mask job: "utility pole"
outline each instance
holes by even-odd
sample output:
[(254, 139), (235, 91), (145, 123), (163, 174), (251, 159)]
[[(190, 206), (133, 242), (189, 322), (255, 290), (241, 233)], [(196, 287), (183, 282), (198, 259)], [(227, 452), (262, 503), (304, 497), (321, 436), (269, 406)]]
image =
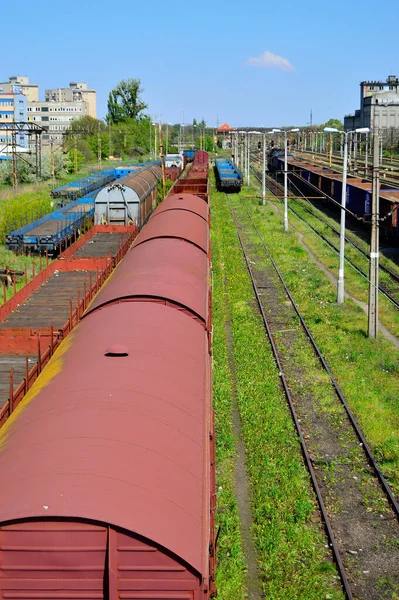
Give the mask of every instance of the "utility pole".
[(366, 142), (365, 161), (365, 165), (364, 176), (367, 177), (368, 175), (368, 164), (369, 140), (369, 135), (367, 132), (366, 137)]
[(12, 181), (14, 193), (16, 191), (17, 187), (17, 171), (16, 150), (16, 134), (14, 130), (13, 129), (11, 137), (12, 143)]
[(159, 133), (160, 153), (162, 171), (162, 175), (163, 195), (163, 199), (165, 196), (165, 165), (164, 154), (163, 143), (162, 130), (162, 126), (160, 122), (159, 125)]
[(156, 123), (154, 123), (154, 157), (155, 161), (157, 157), (157, 140), (156, 127)]
[(333, 142), (332, 133), (330, 133), (330, 153), (329, 164), (330, 168), (332, 167), (332, 163), (333, 147)]
[(78, 165), (77, 146), (77, 137), (75, 134), (74, 139), (74, 172), (77, 173), (78, 169)]
[(349, 133), (343, 132), (344, 136), (344, 151), (343, 172), (342, 185), (341, 204), (340, 227), (340, 242), (339, 265), (337, 287), (337, 303), (340, 304), (344, 303), (344, 265), (345, 237), (346, 197), (348, 162), (348, 137)]
[(51, 136), (50, 145), (50, 157), (51, 163), (50, 161), (51, 167), (51, 176), (54, 184), (55, 175), (55, 171), (54, 152), (54, 144), (53, 139)]
[(250, 136), (248, 131), (247, 138), (247, 184), (249, 187), (250, 183)]
[(99, 170), (101, 170), (102, 156), (102, 142), (101, 135), (100, 124), (98, 124), (98, 164)]
[(374, 131), (373, 164), (372, 183), (372, 205), (371, 226), (370, 261), (368, 313), (368, 337), (376, 339), (378, 334), (378, 279), (379, 257), (379, 132), (376, 127)]
[(287, 146), (288, 142), (287, 137), (287, 133), (285, 130), (284, 135), (284, 231), (288, 233), (288, 167)]
[(267, 134), (263, 133), (263, 160), (262, 181), (262, 197), (263, 205), (265, 205), (266, 201), (266, 135)]

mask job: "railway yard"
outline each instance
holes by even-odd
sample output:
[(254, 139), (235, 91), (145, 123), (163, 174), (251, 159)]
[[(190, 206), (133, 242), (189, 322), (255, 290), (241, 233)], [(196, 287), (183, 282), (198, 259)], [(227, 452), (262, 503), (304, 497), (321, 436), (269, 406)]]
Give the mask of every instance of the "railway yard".
[(271, 148), (265, 173), (260, 152), (248, 146), (226, 158), (198, 151), (185, 158), (183, 171), (172, 166), (173, 185), (164, 199), (156, 194), (164, 170), (152, 162), (138, 168), (108, 171), (53, 192), (60, 204), (52, 214), (9, 232), (7, 247), (41, 254), (39, 271), (0, 307), (0, 598), (108, 598), (203, 600), (217, 596), (223, 600), (339, 600), (399, 599), (399, 261), (396, 212), (390, 209), (399, 202), (394, 161), (387, 165), (380, 192), (383, 218), (380, 241), (378, 337), (368, 338), (370, 220), (357, 218), (356, 206), (370, 208), (370, 185), (355, 170), (347, 180), (349, 214), (345, 234), (345, 303), (336, 303), (340, 229), (338, 200), (343, 186), (339, 152), (330, 157), (300, 151), (288, 158), (288, 231), (284, 231), (283, 156)]

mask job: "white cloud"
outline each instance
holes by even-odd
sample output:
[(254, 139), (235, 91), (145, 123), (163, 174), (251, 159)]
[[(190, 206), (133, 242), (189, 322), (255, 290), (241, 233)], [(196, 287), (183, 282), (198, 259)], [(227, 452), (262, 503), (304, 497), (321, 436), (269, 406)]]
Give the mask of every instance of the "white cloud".
[(289, 60), (271, 52), (266, 51), (258, 57), (248, 57), (247, 64), (254, 67), (270, 68), (274, 68), (283, 70), (288, 71), (293, 71), (294, 69), (293, 65), (291, 64)]

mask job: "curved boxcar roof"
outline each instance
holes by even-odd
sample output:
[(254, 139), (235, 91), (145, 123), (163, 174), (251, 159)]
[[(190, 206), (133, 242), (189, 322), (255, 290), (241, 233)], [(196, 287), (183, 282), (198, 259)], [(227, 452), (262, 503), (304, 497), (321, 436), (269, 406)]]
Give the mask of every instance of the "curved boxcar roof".
[[(197, 322), (178, 310), (155, 303), (148, 302), (135, 304), (125, 303), (109, 306), (105, 311), (95, 312), (82, 321), (68, 337), (0, 432), (0, 524), (15, 519), (50, 519), (55, 517), (87, 519), (110, 524), (138, 534), (168, 549), (200, 573), (204, 573), (209, 537), (209, 523), (205, 500), (209, 495), (209, 478), (207, 473), (210, 405), (209, 360), (206, 331)], [(116, 343), (125, 349), (127, 356), (107, 356)]]
[(130, 173), (122, 178), (109, 184), (100, 190), (96, 197), (96, 203), (108, 202), (110, 193), (124, 201), (124, 196), (122, 195), (121, 188), (129, 188), (133, 191), (128, 194), (129, 201), (135, 201), (139, 202), (147, 197), (157, 184), (162, 175), (161, 167), (154, 165), (153, 166)]
[(133, 248), (154, 238), (175, 238), (187, 241), (201, 249), (204, 253), (209, 254), (209, 231), (208, 226), (202, 217), (187, 210), (183, 205), (181, 210), (165, 211), (153, 215), (134, 242)]
[(207, 203), (199, 197), (193, 194), (187, 194), (184, 193), (180, 194), (174, 194), (169, 196), (164, 199), (154, 212), (153, 217), (160, 213), (169, 210), (174, 210), (178, 209), (185, 210), (192, 212), (202, 217), (206, 221), (208, 221), (209, 213), (209, 208)]
[(115, 271), (112, 276), (95, 297), (88, 310), (87, 314), (106, 304), (130, 298), (149, 298), (160, 299), (178, 304), (197, 316), (206, 324), (208, 315), (208, 258), (198, 247), (178, 239), (162, 238), (155, 238), (130, 250)]

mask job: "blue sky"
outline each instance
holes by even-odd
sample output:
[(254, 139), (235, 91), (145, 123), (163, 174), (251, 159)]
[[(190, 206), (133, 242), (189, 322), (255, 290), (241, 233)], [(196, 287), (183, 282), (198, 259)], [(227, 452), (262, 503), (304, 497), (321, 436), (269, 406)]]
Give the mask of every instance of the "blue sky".
[(0, 62), (0, 81), (6, 81), (10, 75), (28, 75), (31, 82), (39, 83), (41, 99), (45, 88), (66, 87), (70, 81), (84, 81), (97, 90), (98, 118), (105, 117), (109, 91), (123, 78), (139, 77), (144, 89), (143, 98), (149, 105), (148, 112), (166, 122), (183, 122), (191, 122), (193, 118), (204, 119), (211, 126), (225, 122), (233, 126), (279, 126), (308, 124), (312, 108), (314, 123), (322, 123), (331, 117), (340, 118), (359, 107), (359, 82), (368, 79), (385, 79), (390, 74), (399, 76), (399, 47), (396, 34), (399, 11), (398, 0), (382, 0), (377, 3), (370, 0), (312, 0), (273, 2), (249, 0), (243, 2), (209, 1), (180, 3), (119, 0), (115, 3), (89, 0), (69, 0), (63, 3), (46, 0), (36, 3), (21, 0), (15, 3), (5, 2), (2, 8), (2, 21), (10, 25), (2, 28), (2, 58)]

